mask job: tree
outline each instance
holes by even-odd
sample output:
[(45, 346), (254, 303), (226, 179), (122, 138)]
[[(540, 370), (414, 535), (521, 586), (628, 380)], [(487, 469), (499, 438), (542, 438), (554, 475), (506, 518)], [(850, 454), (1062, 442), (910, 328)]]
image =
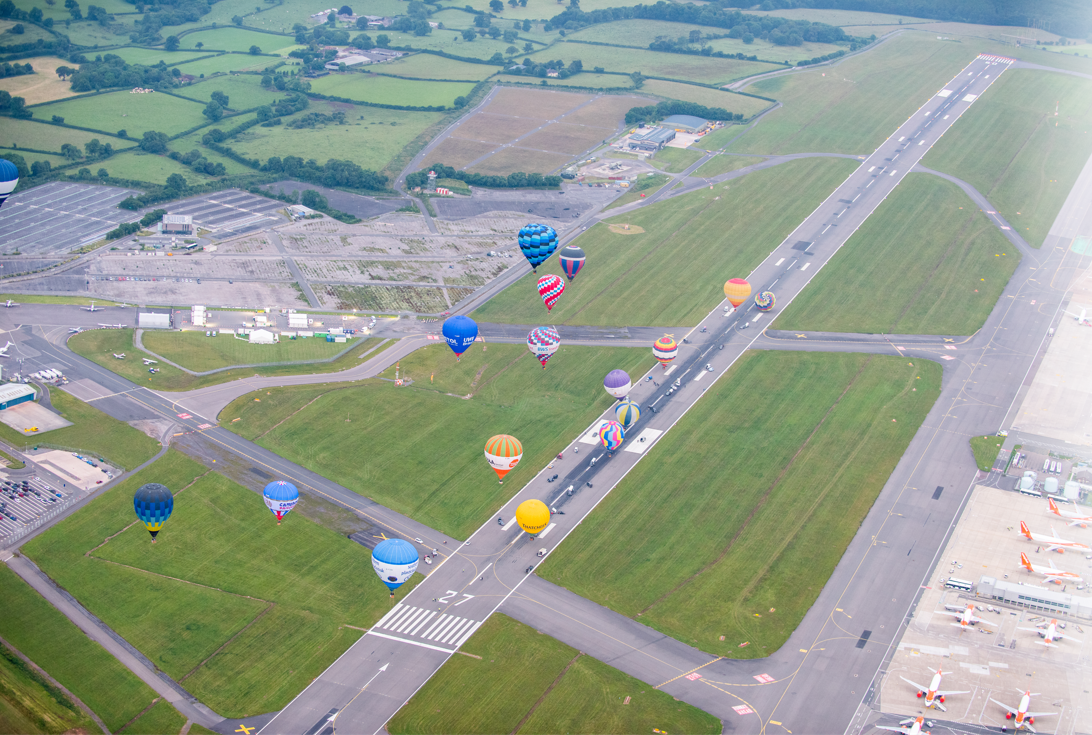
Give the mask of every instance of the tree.
[(68, 143), (64, 143), (61, 147), (61, 153), (67, 160), (75, 161), (83, 158), (83, 154), (75, 145)]
[(25, 27), (21, 24), (16, 23), (10, 30), (14, 34), (20, 35), (25, 33)]
[(362, 50), (369, 50), (375, 48), (375, 43), (369, 35), (365, 34), (361, 34), (354, 38), (351, 45)]
[(210, 99), (225, 108), (229, 108), (229, 97), (221, 91), (215, 91), (210, 94)]
[(336, 27), (337, 19), (337, 15), (334, 11), (327, 14), (325, 22), (328, 25), (332, 27)]
[(490, 26), (487, 30), (488, 35), (492, 38), (495, 39), (502, 35), (502, 31), (495, 26)]
[(387, 48), (390, 42), (390, 38), (385, 34), (379, 34), (376, 39), (376, 44), (381, 48)]
[(29, 16), (31, 21), (36, 22), (42, 22), (43, 14), (40, 8), (35, 7), (31, 9)]
[(473, 29), (467, 28), (462, 31), (462, 36), (465, 41), (471, 42), (476, 39), (477, 35)]
[(533, 51), (534, 45), (530, 42), (526, 42), (524, 45), (524, 51), (525, 53), (529, 53)]
[(203, 42), (199, 41), (195, 44), (195, 46), (198, 50), (202, 49), (204, 45)]
[(491, 21), (489, 17), (483, 13), (475, 16), (474, 21), (474, 26), (478, 28), (485, 28), (489, 26)]
[(252, 55), (257, 55), (261, 54), (261, 48), (256, 45), (251, 45), (248, 52)]
[(99, 179), (105, 179), (109, 178), (109, 172), (104, 168), (99, 168), (96, 174)]
[(508, 0), (508, 3), (510, 7), (514, 8), (518, 7), (518, 0)]
[(454, 107), (462, 109), (461, 108), (465, 107), (468, 102), (467, 98), (464, 96), (457, 96), (454, 101)]
[(742, 39), (745, 44), (752, 44), (755, 39), (754, 35), (748, 32), (743, 35)]
[(52, 115), (51, 120), (53, 123), (58, 124), (63, 124), (65, 119), (61, 116), (56, 115)]
[(532, 30), (532, 25), (530, 21), (525, 19), (522, 24), (522, 29), (524, 32), (528, 32)]
[(236, 15), (231, 18), (232, 23), (237, 26), (241, 26), (243, 23), (243, 19), (240, 15)]
[(519, 0), (519, 3), (521, 7), (526, 7), (528, 2), (528, 0)]
[(317, 210), (326, 210), (329, 206), (327, 199), (323, 195), (316, 191), (311, 189), (307, 189), (302, 193), (301, 202), (303, 206)]
[(189, 187), (185, 178), (179, 174), (175, 173), (169, 176), (166, 181), (166, 188), (175, 191), (183, 191)]
[(36, 176), (50, 172), (51, 168), (51, 165), (49, 161), (34, 161), (31, 166), (31, 172), (33, 176)]
[(347, 5), (343, 5), (337, 11), (339, 15), (343, 15), (350, 16), (354, 14), (351, 8)]
[(367, 30), (368, 26), (368, 18), (361, 16), (355, 21), (355, 25), (357, 29), (362, 30)]
[(504, 41), (510, 44), (514, 42), (517, 38), (519, 34), (515, 31), (510, 29), (503, 32)]
[(631, 74), (630, 73), (630, 77), (633, 82), (635, 88), (641, 88), (645, 81), (645, 77), (639, 71)]
[(503, 12), (504, 6), (502, 0), (490, 0), (489, 6), (491, 10), (495, 13), (499, 13)]
[(123, 139), (127, 138), (127, 130), (125, 129), (121, 129), (117, 131), (117, 136)]
[(265, 73), (262, 78), (260, 83), (262, 87), (268, 88), (273, 85), (273, 78), (269, 75)]
[(174, 51), (179, 48), (180, 42), (177, 36), (171, 35), (166, 39), (165, 44), (165, 49), (168, 51)]
[(210, 101), (203, 111), (203, 115), (207, 117), (211, 121), (215, 122), (220, 120), (223, 116), (223, 109), (221, 105), (214, 101)]
[(78, 170), (77, 174), (78, 178), (83, 179), (87, 179), (91, 178), (91, 172), (89, 168), (83, 167)]
[(144, 133), (139, 145), (142, 150), (148, 153), (157, 154), (161, 154), (167, 152), (167, 144), (168, 138), (165, 134), (154, 131), (148, 131)]
[(509, 46), (504, 52), (509, 56), (513, 56), (518, 53), (518, 49), (514, 46)]
[(90, 157), (98, 157), (102, 151), (102, 143), (97, 139), (93, 139), (86, 143), (84, 147), (86, 154)]
[(498, 64), (503, 64), (505, 60), (503, 56), (500, 52), (496, 52), (489, 60), (489, 63)]
[(689, 34), (689, 43), (699, 43), (701, 39), (702, 35), (700, 30), (691, 30)]

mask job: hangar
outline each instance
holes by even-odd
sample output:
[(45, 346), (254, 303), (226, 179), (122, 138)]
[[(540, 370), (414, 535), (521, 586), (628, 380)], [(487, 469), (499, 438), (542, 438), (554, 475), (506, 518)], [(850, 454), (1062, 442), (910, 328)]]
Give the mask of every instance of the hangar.
[(0, 410), (6, 409), (21, 403), (34, 402), (36, 395), (36, 391), (28, 385), (24, 384), (7, 384), (0, 386)]

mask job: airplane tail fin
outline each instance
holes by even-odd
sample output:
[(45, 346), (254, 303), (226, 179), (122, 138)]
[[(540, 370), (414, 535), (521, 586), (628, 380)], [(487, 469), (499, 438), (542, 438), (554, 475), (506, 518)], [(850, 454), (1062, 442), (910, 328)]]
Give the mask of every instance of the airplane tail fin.
[(1032, 565), (1025, 553), (1021, 552), (1020, 556), (1021, 558), (1021, 564), (1029, 571), (1033, 571)]
[(1020, 532), (1027, 538), (1031, 541), (1032, 536), (1030, 531), (1023, 520), (1020, 523)]
[(1049, 511), (1056, 515), (1061, 516), (1060, 511), (1053, 498), (1048, 498)]

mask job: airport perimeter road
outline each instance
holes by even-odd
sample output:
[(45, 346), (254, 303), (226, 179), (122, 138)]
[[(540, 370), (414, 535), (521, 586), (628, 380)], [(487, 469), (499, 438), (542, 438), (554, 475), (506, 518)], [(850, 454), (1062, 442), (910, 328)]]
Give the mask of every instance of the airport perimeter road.
[[(624, 447), (609, 457), (589, 434), (600, 422), (593, 422), (565, 451), (565, 458), (552, 470), (543, 469), (461, 547), (436, 569), (260, 732), (301, 735), (334, 716), (335, 732), (375, 733), (521, 584), (542, 560), (536, 552), (553, 550), (699, 398), (761, 334), (762, 321), (771, 317), (752, 310), (754, 305), (725, 317), (719, 306), (692, 331), (669, 372), (655, 368), (646, 377), (676, 381), (677, 390), (670, 396), (643, 375), (629, 395), (649, 410), (629, 432)], [(1004, 61), (979, 56), (903, 124), (748, 277), (757, 290), (776, 288), (783, 309), (886, 197), (936, 140), (1006, 68)], [(839, 688), (816, 707), (828, 717), (801, 716), (791, 725), (806, 731), (809, 724), (847, 722), (863, 691), (846, 697), (844, 667), (838, 677), (822, 676), (829, 688), (837, 678)], [(515, 506), (529, 498), (539, 498), (558, 510), (550, 525), (533, 539), (514, 524)], [(755, 732), (763, 729), (766, 718), (721, 715), (733, 730)], [(874, 610), (895, 628), (907, 608), (891, 602)], [(690, 702), (686, 685), (703, 686), (681, 677), (662, 688)], [(848, 621), (836, 637), (858, 639), (857, 624)], [(966, 450), (948, 441), (952, 460), (966, 458)], [(698, 705), (713, 713), (724, 713), (723, 701)], [(740, 677), (737, 669), (726, 669), (717, 678)], [(865, 679), (870, 678), (880, 657), (878, 652)], [(550, 485), (546, 478), (556, 472), (562, 477)], [(811, 696), (791, 698), (794, 702), (815, 701)], [(815, 653), (815, 661), (834, 655), (828, 654)], [(884, 584), (883, 574), (868, 581)], [(757, 670), (761, 663), (743, 664)], [(808, 684), (820, 688), (823, 680)]]

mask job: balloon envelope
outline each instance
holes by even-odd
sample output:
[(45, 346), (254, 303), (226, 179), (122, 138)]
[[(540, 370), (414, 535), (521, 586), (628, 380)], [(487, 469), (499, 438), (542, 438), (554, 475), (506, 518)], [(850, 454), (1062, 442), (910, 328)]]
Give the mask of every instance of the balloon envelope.
[(566, 276), (570, 282), (573, 280), (585, 263), (586, 256), (584, 252), (581, 248), (569, 245), (562, 249), (559, 254), (559, 262)]
[(751, 285), (745, 279), (733, 278), (726, 282), (724, 286), (724, 292), (726, 297), (733, 306), (737, 308), (747, 299), (751, 292)]
[(373, 568), (378, 576), (392, 592), (406, 582), (413, 574), (419, 564), (419, 556), (415, 547), (410, 543), (401, 539), (386, 539), (377, 544), (372, 552), (372, 560)]
[(19, 180), (17, 167), (12, 163), (6, 159), (0, 159), (0, 207), (14, 190), (17, 185)]
[(640, 408), (638, 404), (630, 400), (625, 400), (615, 405), (615, 415), (617, 420), (625, 429), (629, 428), (639, 420), (640, 416)]
[(173, 495), (167, 487), (158, 483), (150, 483), (140, 486), (134, 496), (134, 507), (137, 517), (146, 527), (154, 541), (163, 524), (171, 516), (173, 509)]
[(550, 510), (541, 500), (531, 499), (523, 502), (516, 509), (516, 520), (521, 529), (532, 535), (539, 533), (550, 523)]
[(612, 452), (622, 445), (624, 438), (624, 430), (621, 424), (616, 421), (608, 421), (601, 426), (599, 432), (599, 436), (602, 443), (607, 450)]
[(275, 515), (279, 525), (285, 515), (289, 513), (297, 503), (299, 498), (298, 489), (291, 483), (284, 481), (274, 481), (265, 486), (263, 493), (264, 503)]
[(666, 335), (654, 343), (653, 350), (655, 359), (661, 363), (664, 367), (676, 357), (678, 350), (678, 344), (671, 336)]
[(447, 319), (442, 326), (442, 334), (450, 347), (458, 357), (465, 352), (474, 342), (478, 335), (478, 326), (471, 318), (461, 315), (456, 315)]
[(631, 383), (630, 378), (626, 372), (620, 369), (616, 369), (608, 373), (604, 380), (604, 387), (609, 394), (616, 398), (621, 398), (625, 396), (631, 388)]
[(561, 338), (557, 330), (551, 327), (533, 329), (528, 335), (527, 344), (529, 350), (540, 362), (545, 369), (546, 363), (559, 347)]
[(771, 310), (775, 304), (775, 297), (773, 293), (769, 291), (764, 291), (755, 296), (755, 302), (757, 310), (765, 312)]
[(556, 231), (548, 225), (533, 223), (526, 225), (519, 230), (518, 237), (518, 244), (523, 254), (534, 269), (548, 258), (556, 249), (558, 244)]
[(485, 446), (485, 457), (500, 479), (503, 480), (504, 476), (517, 465), (522, 457), (523, 451), (521, 443), (514, 437), (507, 435), (496, 435), (489, 439)]
[(564, 282), (561, 278), (555, 275), (547, 275), (538, 279), (537, 285), (539, 293), (549, 312), (565, 290)]

